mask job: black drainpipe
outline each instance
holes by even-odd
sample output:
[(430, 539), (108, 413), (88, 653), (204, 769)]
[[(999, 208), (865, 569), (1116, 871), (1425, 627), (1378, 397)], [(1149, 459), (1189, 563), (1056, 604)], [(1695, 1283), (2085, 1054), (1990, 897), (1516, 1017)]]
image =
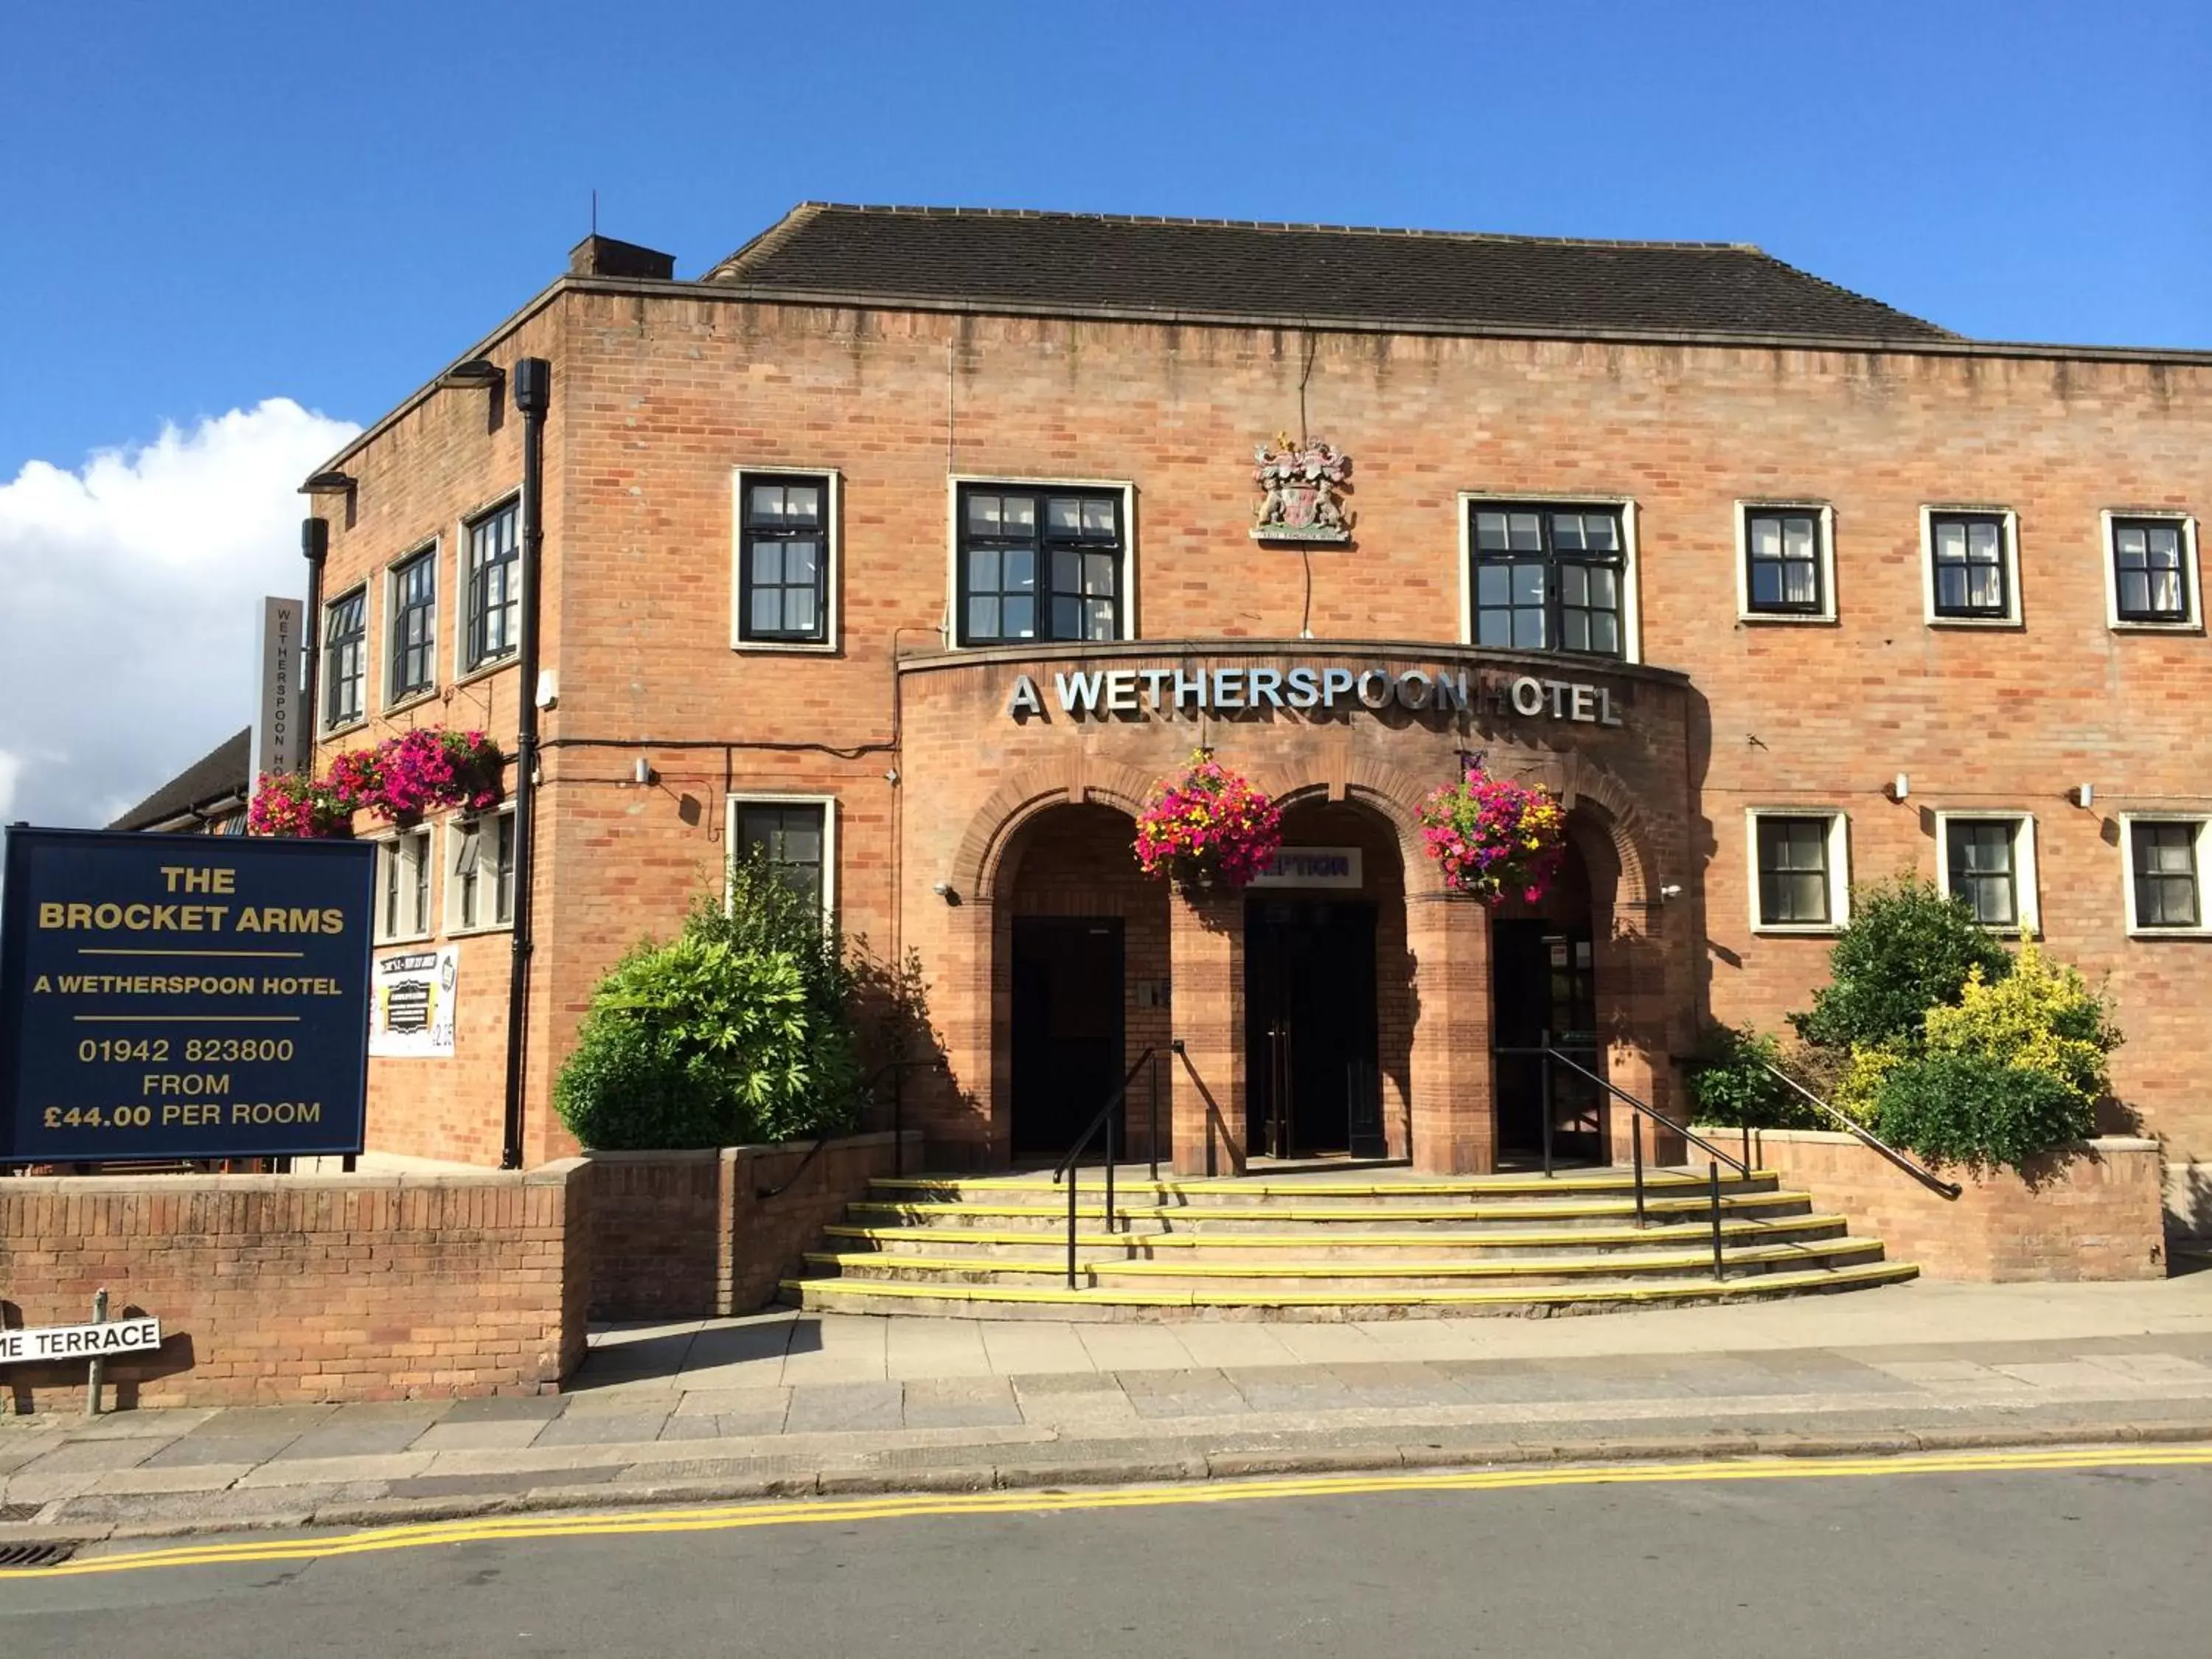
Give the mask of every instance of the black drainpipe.
[[(309, 568), (303, 627), (304, 654), (301, 682), (301, 700), (304, 713), (304, 740), (300, 750), (301, 758), (299, 770), (313, 776), (318, 728), (316, 713), (319, 684), (320, 623), (319, 619), (324, 561), (329, 546), (327, 521), (313, 515), (301, 520), (301, 550)], [(249, 795), (256, 781), (248, 780)]]
[(523, 1163), (524, 1076), (526, 1049), (526, 1002), (532, 950), (535, 775), (538, 757), (538, 702), (540, 568), (543, 544), (542, 514), (544, 428), (550, 401), (551, 365), (545, 359), (523, 358), (515, 364), (511, 382), (514, 403), (523, 419), (523, 457), (520, 527), (522, 586), (520, 623), (514, 832), (515, 884), (507, 1018), (507, 1043), (502, 1168), (520, 1169)]

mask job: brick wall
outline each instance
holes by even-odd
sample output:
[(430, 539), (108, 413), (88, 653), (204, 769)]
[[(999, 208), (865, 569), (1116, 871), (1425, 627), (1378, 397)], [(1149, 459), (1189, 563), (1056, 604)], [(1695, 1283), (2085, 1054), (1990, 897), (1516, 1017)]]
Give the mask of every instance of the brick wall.
[[(773, 1300), (779, 1280), (800, 1271), (804, 1252), (820, 1247), (825, 1225), (843, 1218), (846, 1205), (865, 1194), (870, 1179), (894, 1171), (894, 1137), (886, 1132), (841, 1138), (808, 1158), (811, 1143), (661, 1152), (601, 1152), (590, 1155), (592, 1259), (590, 1279), (590, 1316), (608, 1320), (684, 1319), (747, 1313)], [(908, 1130), (905, 1167), (911, 1173), (920, 1161), (921, 1132)], [(788, 1182), (789, 1190), (762, 1197)]]
[[(1754, 1156), (1761, 1167), (1778, 1170), (1785, 1187), (1810, 1191), (1817, 1206), (1850, 1217), (1855, 1231), (1881, 1238), (1890, 1259), (1917, 1263), (1929, 1278), (1979, 1281), (2145, 1279), (2166, 1277), (2161, 1156), (2155, 1140), (2103, 1137), (2035, 1161), (2025, 1175), (2007, 1170), (1977, 1176), (1959, 1168), (1938, 1171), (1966, 1188), (1955, 1202), (1933, 1193), (1848, 1133), (1806, 1131), (1753, 1131)], [(1736, 1130), (1705, 1130), (1722, 1146), (1734, 1146)]]
[[(531, 1171), (445, 1176), (30, 1177), (0, 1182), (0, 1306), (11, 1327), (85, 1323), (97, 1289), (109, 1290), (111, 1317), (141, 1312), (160, 1319), (165, 1342), (156, 1354), (114, 1358), (106, 1367), (112, 1407), (289, 1403), (550, 1393), (583, 1357), (589, 1239), (585, 1164), (573, 1159)], [(18, 1412), (81, 1408), (85, 1365), (70, 1362), (0, 1368), (0, 1391)]]

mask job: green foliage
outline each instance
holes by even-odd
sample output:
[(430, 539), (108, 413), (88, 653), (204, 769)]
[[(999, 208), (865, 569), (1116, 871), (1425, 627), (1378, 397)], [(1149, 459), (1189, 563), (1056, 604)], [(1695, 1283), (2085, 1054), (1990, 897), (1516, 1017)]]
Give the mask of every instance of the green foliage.
[(786, 887), (771, 866), (757, 857), (730, 872), (728, 907), (705, 902), (696, 907), (676, 940), (634, 949), (599, 985), (580, 1030), (579, 1046), (556, 1083), (555, 1103), (565, 1124), (586, 1146), (602, 1150), (652, 1150), (801, 1139), (849, 1127), (859, 1119), (861, 1078), (848, 1000), (854, 979), (814, 901)]
[(1915, 1058), (1916, 1045), (1906, 1038), (1893, 1038), (1877, 1043), (1855, 1045), (1842, 1052), (1840, 1064), (1836, 1066), (1828, 1097), (1835, 1110), (1863, 1124), (1870, 1122), (1875, 1112), (1883, 1081), (1894, 1068)]
[(1720, 1126), (1787, 1128), (1825, 1127), (1820, 1113), (1765, 1067), (1782, 1067), (1784, 1056), (1777, 1037), (1752, 1029), (1717, 1024), (1710, 1028), (1689, 1069), (1688, 1083), (1701, 1122)]
[(2046, 1074), (2057, 1080), (2086, 1108), (2110, 1090), (2106, 1058), (2121, 1040), (2104, 997), (2090, 989), (2071, 965), (2051, 963), (2032, 940), (2023, 942), (2010, 975), (1991, 984), (1977, 969), (1970, 977), (1957, 1006), (1932, 1006), (1925, 1015), (1925, 1046), (1929, 1054), (1972, 1054)]
[(1836, 940), (1830, 957), (1832, 983), (1816, 992), (1811, 1011), (1790, 1014), (1790, 1024), (1807, 1042), (1836, 1048), (1876, 1047), (1899, 1040), (1917, 1045), (1929, 1007), (1956, 1005), (1971, 974), (1978, 968), (1985, 981), (1994, 984), (2011, 971), (2011, 958), (2000, 944), (1978, 924), (1964, 899), (1943, 896), (1931, 883), (1905, 875), (1854, 894), (1853, 919)]
[(2094, 1128), (2092, 1108), (2075, 1090), (2048, 1071), (2010, 1065), (1986, 1054), (1945, 1051), (1905, 1060), (1893, 1067), (1881, 1082), (1871, 1126), (1879, 1135), (1940, 1164), (2020, 1167), (2038, 1155), (2088, 1135)]

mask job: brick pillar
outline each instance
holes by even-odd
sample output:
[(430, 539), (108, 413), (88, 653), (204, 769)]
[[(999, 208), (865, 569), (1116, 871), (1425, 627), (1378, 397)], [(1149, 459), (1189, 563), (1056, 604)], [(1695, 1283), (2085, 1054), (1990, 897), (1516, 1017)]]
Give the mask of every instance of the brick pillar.
[[(1687, 1101), (1675, 1097), (1672, 1054), (1674, 998), (1670, 994), (1665, 933), (1651, 927), (1639, 906), (1599, 908), (1593, 915), (1599, 1030), (1611, 1034), (1604, 1057), (1604, 1074), (1611, 1083), (1679, 1122), (1686, 1122)], [(1680, 1164), (1691, 1153), (1683, 1139), (1644, 1120), (1615, 1097), (1607, 1097), (1607, 1156), (1618, 1165), (1631, 1162), (1632, 1139), (1641, 1124), (1646, 1163)]]
[(1241, 1175), (1245, 1161), (1243, 901), (1240, 892), (1216, 890), (1196, 896), (1176, 895), (1170, 900), (1170, 947), (1173, 1030), (1186, 1053), (1172, 1061), (1171, 1139), (1175, 1170), (1181, 1175)]
[(1493, 1058), (1491, 1053), (1490, 915), (1480, 902), (1437, 889), (1407, 894), (1407, 939), (1413, 963), (1414, 1017), (1411, 1071), (1412, 1162), (1416, 1171), (1434, 1174), (1488, 1173), (1496, 1164)]

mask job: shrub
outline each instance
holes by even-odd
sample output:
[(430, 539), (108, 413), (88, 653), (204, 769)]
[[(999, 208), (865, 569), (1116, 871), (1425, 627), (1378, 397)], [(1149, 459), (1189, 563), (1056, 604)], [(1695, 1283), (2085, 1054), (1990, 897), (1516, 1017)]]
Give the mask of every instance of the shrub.
[(730, 1096), (722, 1075), (702, 1056), (686, 1053), (672, 1036), (628, 1014), (594, 1015), (585, 1019), (578, 1045), (556, 1080), (555, 1104), (564, 1124), (586, 1146), (600, 1150), (660, 1150), (719, 1146), (730, 1137)]
[(1875, 1114), (1882, 1083), (1893, 1070), (1916, 1057), (1916, 1046), (1905, 1038), (1895, 1038), (1878, 1043), (1855, 1045), (1844, 1051), (1830, 1087), (1829, 1100), (1835, 1110), (1863, 1124), (1870, 1122)]
[(2036, 1156), (2092, 1133), (2094, 1114), (2080, 1094), (2049, 1071), (2010, 1065), (1984, 1054), (1947, 1051), (1908, 1060), (1894, 1066), (1882, 1080), (1872, 1124), (1877, 1134), (1938, 1163), (2020, 1168)]
[(1917, 1047), (1930, 1006), (1956, 1005), (1972, 971), (1978, 968), (1985, 982), (1994, 984), (2011, 971), (2011, 957), (1994, 937), (1978, 925), (1963, 898), (1946, 897), (1927, 881), (1905, 876), (1855, 893), (1853, 919), (1837, 939), (1830, 953), (1831, 983), (1815, 993), (1813, 1009), (1788, 1017), (1800, 1036), (1808, 1042), (1838, 1048), (1876, 1047), (1899, 1039)]
[(2091, 1106), (2110, 1089), (2106, 1057), (2121, 1040), (2104, 997), (2090, 989), (2071, 965), (2052, 963), (2034, 942), (2024, 940), (2010, 974), (1992, 983), (1977, 969), (1971, 973), (1957, 1006), (1932, 1006), (1925, 1015), (1925, 1047), (1929, 1054), (1973, 1054), (2047, 1074), (2060, 1082), (2083, 1106)]
[(1710, 1029), (1690, 1066), (1688, 1082), (1700, 1121), (1715, 1125), (1775, 1128), (1825, 1127), (1820, 1114), (1765, 1067), (1782, 1066), (1782, 1050), (1775, 1036), (1718, 1024)]

